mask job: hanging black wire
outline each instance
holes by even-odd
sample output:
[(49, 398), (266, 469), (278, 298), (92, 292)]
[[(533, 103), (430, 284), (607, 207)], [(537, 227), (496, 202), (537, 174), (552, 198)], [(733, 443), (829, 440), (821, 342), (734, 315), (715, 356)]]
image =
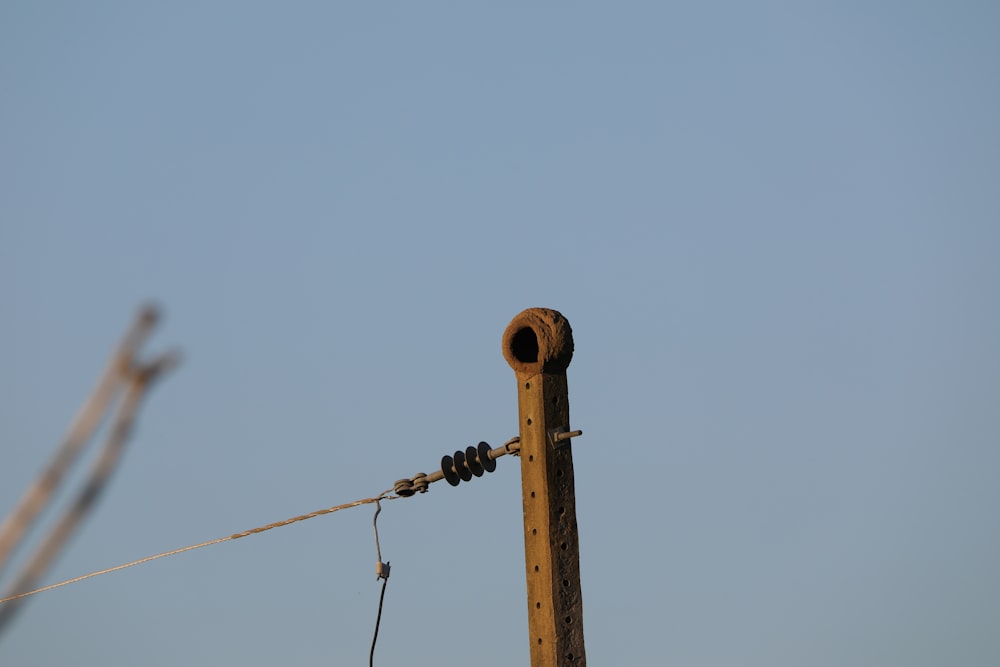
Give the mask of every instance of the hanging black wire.
[(378, 612), (377, 616), (372, 644), (370, 654), (369, 667), (373, 667), (373, 658), (378, 635), (380, 622), (381, 618), (386, 587), (389, 578), (385, 578), (383, 583), (379, 600)]
[(377, 562), (376, 573), (378, 579), (383, 579), (383, 583), (379, 599), (378, 610), (369, 660), (369, 667), (373, 667), (374, 653), (377, 640), (383, 607), (385, 592), (390, 572), (390, 564), (381, 562), (381, 552), (379, 542), (377, 522), (378, 517), (381, 511), (381, 506), (379, 499), (375, 499), (376, 511), (373, 518), (373, 527), (377, 553)]

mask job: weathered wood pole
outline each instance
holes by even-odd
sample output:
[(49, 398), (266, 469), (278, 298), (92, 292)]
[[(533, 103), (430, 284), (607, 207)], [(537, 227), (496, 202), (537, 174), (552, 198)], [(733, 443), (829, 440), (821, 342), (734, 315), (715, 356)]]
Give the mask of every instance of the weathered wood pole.
[(518, 386), (521, 467), (531, 667), (577, 667), (586, 664), (582, 616), (578, 540), (571, 442), (570, 424), (566, 371), (573, 354), (572, 330), (567, 320), (557, 311), (532, 307), (522, 312), (511, 321), (503, 335), (503, 353), (516, 375)]

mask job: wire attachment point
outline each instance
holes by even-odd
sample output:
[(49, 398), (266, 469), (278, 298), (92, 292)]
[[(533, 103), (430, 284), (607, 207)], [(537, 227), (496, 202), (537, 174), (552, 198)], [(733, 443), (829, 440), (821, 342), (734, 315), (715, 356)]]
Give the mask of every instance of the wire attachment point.
[(421, 472), (416, 474), (412, 480), (412, 487), (415, 492), (426, 493), (430, 482), (427, 478), (426, 474)]

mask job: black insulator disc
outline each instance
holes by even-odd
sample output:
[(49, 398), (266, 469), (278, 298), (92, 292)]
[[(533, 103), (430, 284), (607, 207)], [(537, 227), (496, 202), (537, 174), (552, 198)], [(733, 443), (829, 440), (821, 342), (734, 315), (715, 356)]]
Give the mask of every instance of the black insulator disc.
[(465, 453), (461, 451), (456, 451), (454, 455), (455, 469), (462, 480), (466, 481), (470, 481), (473, 475), (467, 464)]
[(480, 478), (484, 473), (484, 468), (480, 463), (477, 449), (470, 445), (465, 451), (465, 457), (467, 465), (473, 475)]
[(453, 457), (446, 455), (442, 458), (441, 465), (441, 469), (448, 483), (453, 486), (457, 486), (461, 481), (459, 476), (455, 471), (455, 462)]
[(485, 470), (487, 472), (493, 473), (496, 468), (496, 461), (488, 456), (491, 449), (488, 443), (484, 442), (480, 442), (478, 445), (478, 460)]

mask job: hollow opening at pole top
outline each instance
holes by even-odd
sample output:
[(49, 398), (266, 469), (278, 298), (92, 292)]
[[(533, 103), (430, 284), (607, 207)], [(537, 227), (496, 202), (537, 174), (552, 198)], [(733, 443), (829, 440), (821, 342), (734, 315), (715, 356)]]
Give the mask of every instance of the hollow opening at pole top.
[(572, 358), (574, 346), (571, 327), (565, 317), (557, 311), (543, 308), (530, 308), (515, 316), (504, 332), (502, 345), (505, 358), (514, 371), (520, 375), (531, 375), (543, 372), (550, 373), (564, 372)]
[(537, 362), (539, 353), (537, 336), (531, 327), (525, 327), (518, 330), (513, 336), (511, 340), (511, 355), (521, 363), (533, 363)]

